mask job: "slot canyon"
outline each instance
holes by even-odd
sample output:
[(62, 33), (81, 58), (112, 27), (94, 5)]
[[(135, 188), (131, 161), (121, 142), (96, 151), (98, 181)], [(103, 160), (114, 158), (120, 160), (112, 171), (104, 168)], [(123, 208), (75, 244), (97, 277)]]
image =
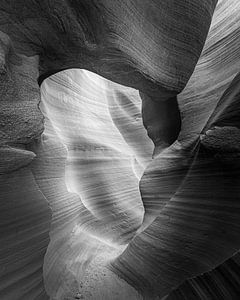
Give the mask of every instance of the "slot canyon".
[(240, 0), (0, 0), (0, 300), (236, 300), (240, 299), (240, 50)]

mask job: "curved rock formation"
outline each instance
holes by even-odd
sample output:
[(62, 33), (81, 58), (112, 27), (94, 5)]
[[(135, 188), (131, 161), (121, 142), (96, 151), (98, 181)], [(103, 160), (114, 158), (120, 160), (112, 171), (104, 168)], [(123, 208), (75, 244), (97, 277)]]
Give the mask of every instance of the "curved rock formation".
[(238, 0), (168, 1), (113, 0), (13, 1), (2, 0), (0, 4), (0, 77), (1, 92), (0, 129), (0, 243), (0, 299), (12, 300), (119, 299), (188, 299), (238, 299), (240, 294), (239, 283), (240, 213), (239, 209), (240, 181), (239, 80), (240, 54), (238, 49), (240, 4)]
[(50, 213), (46, 199), (37, 185), (30, 167), (30, 164), (37, 155), (28, 149), (26, 145), (40, 136), (43, 130), (43, 119), (38, 107), (40, 95), (36, 80), (38, 75), (37, 65), (38, 61), (36, 57), (29, 58), (15, 53), (8, 37), (1, 33), (0, 37), (1, 55), (0, 73), (1, 78), (0, 83), (1, 87), (0, 91), (1, 97), (0, 126), (0, 203), (0, 229), (0, 261), (1, 269), (0, 298), (5, 299), (48, 299), (43, 286), (42, 268), (44, 257), (49, 241), (49, 230), (51, 218)]

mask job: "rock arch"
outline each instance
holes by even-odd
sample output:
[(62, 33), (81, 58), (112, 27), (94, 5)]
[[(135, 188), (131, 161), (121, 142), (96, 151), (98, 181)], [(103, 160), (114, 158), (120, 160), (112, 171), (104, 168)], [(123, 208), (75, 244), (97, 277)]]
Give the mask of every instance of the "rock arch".
[[(59, 197), (61, 201), (75, 208), (64, 218), (65, 210), (61, 206), (59, 213), (64, 219), (52, 226), (52, 235), (61, 233), (61, 226), (65, 226), (65, 234), (59, 239), (54, 240), (45, 257), (61, 247), (61, 241), (67, 238), (72, 246), (62, 252), (62, 260), (68, 260), (67, 254), (77, 250), (79, 245), (73, 238), (80, 217), (90, 235), (95, 227), (89, 221), (91, 216), (74, 195), (69, 196), (65, 189), (64, 172), (64, 146), (57, 147), (53, 157), (48, 150), (55, 147), (53, 140), (39, 140), (43, 131), (43, 120), (38, 108), (40, 97), (38, 84), (51, 75), (61, 70), (76, 68), (89, 70), (115, 82), (140, 91), (143, 121), (149, 136), (155, 144), (154, 159), (147, 167), (141, 180), (140, 187), (145, 213), (144, 223), (126, 249), (120, 249), (118, 253), (106, 248), (111, 260), (107, 267), (97, 260), (91, 272), (100, 271), (100, 278), (87, 277), (86, 281), (95, 282), (99, 285), (106, 274), (108, 284), (131, 295), (132, 299), (144, 297), (151, 299), (164, 297), (180, 285), (178, 290), (169, 295), (169, 300), (184, 294), (188, 300), (187, 289), (200, 299), (216, 294), (234, 298), (238, 291), (229, 286), (224, 278), (226, 286), (217, 291), (206, 286), (206, 280), (218, 281), (219, 270), (237, 274), (239, 242), (239, 100), (239, 87), (238, 14), (240, 6), (238, 1), (173, 1), (107, 1), (1, 1), (0, 14), (1, 110), (0, 130), (1, 138), (1, 212), (2, 268), (0, 294), (3, 299), (48, 299), (43, 287), (42, 264), (48, 243), (51, 217), (48, 205), (49, 197)], [(48, 294), (59, 299), (64, 296), (64, 288), (77, 287), (74, 276), (78, 269), (71, 260), (71, 271), (63, 289), (54, 290), (61, 280), (57, 275), (51, 279), (53, 290), (47, 288)], [(98, 242), (90, 245), (92, 253), (98, 252)], [(52, 264), (50, 259), (45, 267), (45, 275)], [(90, 238), (84, 234), (78, 233), (84, 242)], [(101, 297), (112, 299), (110, 293)], [(112, 110), (112, 120), (118, 123)], [(120, 300), (124, 294), (116, 295)], [(109, 279), (112, 273), (114, 283)], [(195, 277), (203, 273), (207, 273), (201, 277)], [(233, 276), (238, 283), (239, 277)]]

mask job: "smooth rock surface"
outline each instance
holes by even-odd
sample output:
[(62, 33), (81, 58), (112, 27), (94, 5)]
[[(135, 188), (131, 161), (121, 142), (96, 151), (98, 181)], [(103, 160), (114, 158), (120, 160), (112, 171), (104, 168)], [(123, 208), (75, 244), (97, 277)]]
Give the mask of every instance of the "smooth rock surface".
[(239, 204), (240, 187), (239, 70), (240, 64), (239, 41), (239, 20), (240, 4), (238, 0), (146, 1), (135, 0), (67, 1), (11, 1), (3, 0), (0, 4), (0, 161), (0, 298), (4, 300), (20, 300), (121, 299), (202, 299), (239, 299), (239, 285), (240, 209)]

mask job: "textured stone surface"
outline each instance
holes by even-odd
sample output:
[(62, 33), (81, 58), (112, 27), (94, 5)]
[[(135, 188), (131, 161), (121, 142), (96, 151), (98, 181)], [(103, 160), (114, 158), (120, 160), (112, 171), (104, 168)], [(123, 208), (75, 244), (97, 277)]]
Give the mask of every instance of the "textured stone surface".
[(35, 139), (40, 137), (43, 130), (43, 119), (38, 107), (40, 95), (36, 80), (38, 75), (38, 61), (36, 57), (30, 58), (16, 54), (8, 37), (1, 33), (0, 38), (1, 57), (0, 107), (0, 246), (0, 299), (48, 299), (44, 289), (42, 270), (44, 255), (49, 242), (49, 231), (51, 216), (46, 200), (35, 181), (29, 165), (36, 155), (27, 146)]
[(23, 1), (2, 1), (0, 6), (1, 14), (1, 29), (9, 34), (14, 41), (17, 49), (27, 55), (40, 54), (42, 72), (49, 72), (65, 68), (76, 67), (88, 69), (112, 80), (141, 90), (150, 94), (155, 94), (159, 99), (162, 91), (165, 98), (171, 91), (175, 93), (181, 91), (184, 87), (191, 74), (200, 55), (209, 27), (217, 0), (193, 1), (184, 1), (180, 3), (172, 0), (164, 1), (151, 0), (145, 3), (140, 0), (131, 1), (127, 0), (121, 1), (114, 0), (90, 1), (83, 0), (78, 2), (72, 1)]
[[(237, 299), (239, 295), (239, 253), (240, 238), (239, 183), (240, 179), (239, 152), (240, 135), (239, 122), (239, 17), (240, 5), (238, 0), (172, 1), (139, 0), (63, 1), (2, 1), (0, 5), (0, 238), (0, 298), (6, 300), (50, 299), (55, 300), (78, 299), (171, 299), (217, 299)], [(41, 102), (39, 111), (40, 94), (37, 79), (41, 84)], [(59, 71), (71, 69), (48, 77)]]
[[(138, 187), (139, 178), (143, 172), (143, 164), (150, 160), (153, 147), (142, 124), (141, 119), (135, 124), (129, 123), (123, 138), (111, 118), (109, 102), (116, 100), (120, 111), (122, 109), (120, 99), (129, 95), (134, 96), (134, 104), (129, 97), (128, 113), (133, 109), (140, 114), (140, 99), (137, 91), (127, 89), (116, 84), (111, 83), (96, 75), (82, 70), (71, 70), (67, 72), (57, 74), (44, 81), (41, 87), (42, 99), (41, 109), (45, 116), (45, 131), (42, 139), (41, 146), (37, 145), (37, 157), (33, 165), (35, 177), (45, 196), (48, 200), (53, 211), (51, 241), (45, 259), (45, 275), (46, 287), (49, 295), (58, 299), (67, 295), (72, 296), (78, 289), (87, 299), (96, 299), (97, 296), (118, 299), (123, 291), (130, 296), (139, 298), (138, 293), (107, 269), (107, 264), (119, 254), (141, 225), (143, 214), (143, 208)], [(139, 141), (136, 133), (139, 129), (142, 134), (142, 145), (145, 137), (145, 152), (141, 151), (140, 160), (134, 153), (135, 145), (133, 140)], [(135, 131), (135, 137), (131, 138), (133, 148), (125, 142), (129, 139), (128, 132)], [(114, 286), (119, 286), (121, 293), (116, 292)], [(118, 114), (118, 118), (125, 118), (125, 114)], [(120, 89), (121, 93), (116, 96)], [(66, 179), (67, 187), (64, 182)]]

